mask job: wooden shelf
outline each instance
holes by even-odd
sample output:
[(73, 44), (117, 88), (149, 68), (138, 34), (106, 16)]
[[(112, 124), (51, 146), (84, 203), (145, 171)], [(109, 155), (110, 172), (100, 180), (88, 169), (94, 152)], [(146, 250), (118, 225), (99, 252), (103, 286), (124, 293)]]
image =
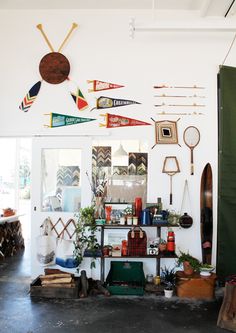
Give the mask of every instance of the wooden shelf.
[[(106, 258), (107, 259), (113, 260), (120, 259), (126, 260), (133, 259), (155, 259), (156, 263), (156, 275), (160, 275), (160, 263), (161, 259), (176, 258), (178, 256), (174, 253), (170, 253), (166, 251), (165, 252), (161, 252), (157, 255), (147, 255), (149, 254), (138, 256), (101, 256), (101, 280), (104, 281), (105, 267)], [(102, 228), (100, 229), (99, 229), (101, 233), (101, 247), (105, 246), (104, 245), (104, 236), (105, 230), (112, 229), (127, 229), (132, 230), (133, 227), (136, 227), (136, 225), (128, 225), (110, 224), (107, 224), (103, 225), (97, 225), (97, 228)], [(156, 237), (161, 237), (161, 229), (171, 227), (171, 228), (175, 227), (179, 227), (179, 225), (174, 225), (163, 223), (159, 223), (161, 224), (149, 225), (137, 225), (137, 227), (146, 228), (154, 228), (156, 231)]]
[(114, 258), (112, 259), (121, 258), (125, 259), (134, 258), (147, 258), (156, 259), (173, 258), (177, 258), (177, 255), (175, 254), (160, 254), (156, 255), (149, 255), (133, 256), (101, 256), (106, 259), (107, 258)]
[[(127, 256), (98, 256), (95, 258), (103, 258), (105, 259), (110, 258), (115, 259), (120, 258), (124, 259), (135, 258), (149, 258), (154, 259), (175, 258), (179, 257), (175, 254), (169, 253), (163, 253), (165, 254), (160, 253), (157, 255), (151, 255)], [(92, 258), (92, 256), (90, 256), (86, 255), (85, 258)]]
[(134, 227), (149, 228), (158, 228), (169, 227), (167, 228), (174, 227), (179, 227), (179, 225), (164, 224), (150, 225), (128, 225), (110, 224), (107, 224), (103, 225), (97, 225), (97, 227), (101, 227), (105, 229), (129, 229)]

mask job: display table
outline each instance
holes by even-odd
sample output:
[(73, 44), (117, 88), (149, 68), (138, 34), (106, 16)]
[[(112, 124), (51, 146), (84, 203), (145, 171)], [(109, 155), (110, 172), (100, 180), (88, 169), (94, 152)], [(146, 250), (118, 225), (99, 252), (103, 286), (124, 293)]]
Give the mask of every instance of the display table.
[(24, 240), (22, 234), (21, 224), (19, 220), (19, 215), (12, 215), (14, 216), (4, 217), (0, 218), (0, 259), (3, 259), (5, 257), (12, 256), (18, 252), (20, 250), (24, 248)]
[(189, 276), (185, 275), (183, 271), (180, 271), (176, 272), (176, 292), (178, 297), (183, 298), (206, 299), (213, 299), (215, 296), (215, 282), (217, 277), (215, 273), (210, 273), (212, 274), (208, 277), (204, 277), (199, 274), (200, 273), (194, 273), (193, 275)]

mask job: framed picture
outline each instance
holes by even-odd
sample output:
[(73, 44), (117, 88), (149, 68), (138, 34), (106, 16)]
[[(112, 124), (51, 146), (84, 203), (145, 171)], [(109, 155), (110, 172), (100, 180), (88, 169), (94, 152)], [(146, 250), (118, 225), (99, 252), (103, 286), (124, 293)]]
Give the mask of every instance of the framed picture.
[(178, 144), (178, 137), (177, 126), (177, 122), (175, 121), (163, 120), (165, 121), (156, 121), (155, 124), (155, 138), (156, 144)]
[(134, 204), (130, 203), (105, 202), (104, 206), (105, 208), (105, 214), (107, 215), (106, 211), (110, 211), (110, 217), (112, 222), (119, 222), (121, 217), (127, 214), (127, 209), (132, 215), (133, 209), (133, 205)]

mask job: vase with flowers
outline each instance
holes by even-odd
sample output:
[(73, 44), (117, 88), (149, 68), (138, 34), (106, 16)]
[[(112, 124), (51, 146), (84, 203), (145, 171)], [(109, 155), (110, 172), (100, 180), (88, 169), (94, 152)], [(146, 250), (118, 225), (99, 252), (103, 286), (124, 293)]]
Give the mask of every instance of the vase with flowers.
[(92, 173), (92, 180), (90, 180), (88, 173), (87, 171), (86, 173), (87, 177), (88, 177), (92, 193), (93, 193), (93, 204), (95, 209), (94, 214), (95, 219), (101, 219), (105, 218), (104, 202), (105, 196), (106, 198), (107, 186), (107, 180), (106, 173), (102, 168), (94, 167)]

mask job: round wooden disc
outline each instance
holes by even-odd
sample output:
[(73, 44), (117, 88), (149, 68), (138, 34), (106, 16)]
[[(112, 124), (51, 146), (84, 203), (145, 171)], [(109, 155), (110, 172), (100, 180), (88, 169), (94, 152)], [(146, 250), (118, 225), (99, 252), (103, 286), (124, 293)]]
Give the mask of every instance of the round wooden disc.
[(70, 71), (70, 65), (68, 59), (62, 54), (58, 52), (53, 52), (46, 54), (41, 60), (39, 66), (39, 71), (43, 79), (47, 82), (53, 84), (57, 84), (61, 83), (67, 79)]

